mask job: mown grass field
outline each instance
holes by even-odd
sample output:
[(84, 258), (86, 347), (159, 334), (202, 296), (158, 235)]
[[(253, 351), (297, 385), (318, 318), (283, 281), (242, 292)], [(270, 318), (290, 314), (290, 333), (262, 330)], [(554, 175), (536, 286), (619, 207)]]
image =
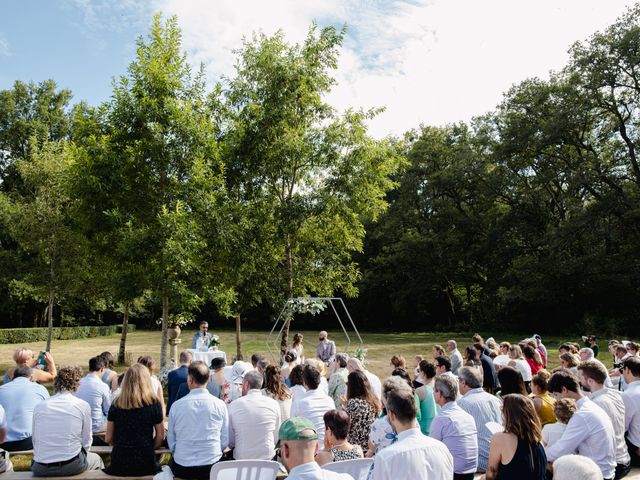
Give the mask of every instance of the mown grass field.
[[(471, 333), (416, 332), (402, 333), (361, 333), (367, 353), (366, 361), (368, 368), (379, 376), (384, 377), (390, 373), (389, 360), (393, 354), (403, 355), (411, 367), (415, 355), (420, 354), (431, 360), (431, 347), (436, 344), (446, 346), (446, 341), (452, 338), (457, 341), (461, 351), (471, 343)], [(52, 353), (57, 365), (77, 364), (87, 369), (88, 359), (104, 351), (110, 351), (117, 355), (120, 335), (77, 340), (55, 341), (52, 346)], [(135, 361), (139, 355), (149, 355), (159, 359), (161, 334), (159, 331), (141, 331), (128, 334), (127, 343), (127, 356), (130, 361)], [(264, 331), (243, 332), (242, 350), (246, 360), (254, 352), (270, 356), (265, 342), (268, 332)], [(19, 345), (0, 345), (0, 373), (13, 366), (12, 355), (17, 346), (24, 346), (37, 351), (44, 349), (44, 342)], [(549, 368), (558, 367), (557, 347), (565, 341), (581, 342), (579, 337), (544, 337), (543, 341), (549, 351)], [(220, 336), (221, 344), (220, 349), (226, 352), (230, 362), (236, 351), (234, 331), (217, 331), (214, 326), (211, 331)], [(335, 341), (338, 351), (346, 351), (351, 354), (359, 344), (354, 341), (355, 337), (351, 332), (352, 343), (349, 348), (343, 332), (329, 331), (329, 337)], [(305, 336), (304, 344), (306, 355), (314, 355), (317, 342), (317, 331), (299, 331)], [(609, 366), (612, 360), (606, 348), (607, 340), (601, 339), (599, 359)], [(522, 339), (524, 335), (505, 335), (493, 334), (497, 342), (504, 341), (516, 342)], [(190, 348), (191, 338), (195, 330), (187, 330), (182, 333), (182, 348)], [(120, 371), (126, 367), (117, 367)]]

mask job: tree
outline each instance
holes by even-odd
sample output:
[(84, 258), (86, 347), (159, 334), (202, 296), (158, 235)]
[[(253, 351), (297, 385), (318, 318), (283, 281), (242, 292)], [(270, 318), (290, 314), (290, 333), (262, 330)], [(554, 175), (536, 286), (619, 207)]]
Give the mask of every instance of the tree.
[[(338, 52), (345, 32), (312, 25), (303, 44), (289, 45), (281, 32), (270, 37), (260, 34), (245, 42), (239, 54), (235, 77), (227, 82), (224, 103), (229, 115), (229, 126), (225, 128), (227, 185), (230, 193), (241, 192), (238, 197), (241, 203), (258, 205), (270, 231), (264, 236), (258, 253), (277, 260), (277, 264), (265, 271), (276, 274), (268, 280), (279, 297), (270, 299), (280, 305), (284, 299), (311, 294), (329, 295), (339, 290), (347, 295), (355, 295), (359, 271), (351, 255), (361, 249), (365, 232), (363, 222), (376, 219), (386, 207), (385, 192), (393, 186), (390, 176), (399, 166), (400, 160), (387, 141), (374, 141), (367, 134), (366, 122), (378, 112), (348, 111), (340, 117), (323, 99), (335, 82), (330, 72), (337, 67)], [(286, 350), (289, 321), (283, 330), (282, 350)]]
[(9, 206), (11, 220), (9, 224), (10, 233), (26, 256), (26, 268), (22, 276), (14, 279), (11, 284), (12, 290), (15, 295), (48, 302), (47, 315), (48, 333), (46, 351), (51, 349), (54, 306), (79, 295), (86, 276), (87, 243), (74, 222), (74, 212), (77, 202), (70, 188), (73, 164), (81, 153), (71, 142), (46, 142), (40, 147), (35, 147), (27, 159), (18, 160), (16, 164), (25, 195), (14, 194)]
[[(162, 341), (160, 357), (161, 368), (165, 368), (168, 318), (170, 300), (175, 308), (191, 311), (203, 300), (198, 287), (199, 259), (206, 246), (197, 214), (213, 202), (220, 177), (213, 124), (204, 94), (204, 80), (201, 74), (192, 77), (185, 55), (180, 52), (181, 39), (176, 17), (163, 21), (161, 15), (155, 15), (148, 40), (139, 39), (136, 60), (130, 64), (128, 76), (122, 77), (114, 87), (113, 99), (106, 107), (106, 125), (104, 154), (96, 157), (88, 168), (87, 186), (100, 210), (94, 212), (96, 223), (102, 225), (100, 234), (110, 240), (118, 239), (117, 250), (129, 257), (115, 254), (113, 269), (125, 284), (135, 273), (135, 288), (126, 295), (122, 292), (117, 296), (120, 301), (130, 301), (147, 288), (155, 291), (162, 305)], [(137, 275), (138, 264), (143, 265), (144, 275)]]
[(5, 192), (17, 187), (18, 174), (15, 162), (21, 159), (27, 159), (30, 152), (34, 147), (38, 147), (47, 141), (58, 141), (66, 138), (69, 132), (69, 120), (66, 112), (71, 96), (71, 91), (64, 89), (58, 91), (54, 80), (48, 80), (37, 84), (18, 81), (14, 83), (13, 89), (0, 91), (0, 186)]

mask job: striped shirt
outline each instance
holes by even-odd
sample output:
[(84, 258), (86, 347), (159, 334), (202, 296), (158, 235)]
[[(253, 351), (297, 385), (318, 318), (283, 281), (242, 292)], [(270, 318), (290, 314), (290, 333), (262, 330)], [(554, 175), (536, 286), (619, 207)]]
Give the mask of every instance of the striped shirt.
[(473, 417), (476, 427), (478, 438), (478, 471), (482, 472), (485, 471), (488, 463), (489, 450), (492, 434), (489, 429), (484, 425), (489, 422), (494, 422), (502, 424), (501, 402), (498, 398), (484, 391), (483, 388), (476, 388), (466, 392), (458, 402), (459, 406)]

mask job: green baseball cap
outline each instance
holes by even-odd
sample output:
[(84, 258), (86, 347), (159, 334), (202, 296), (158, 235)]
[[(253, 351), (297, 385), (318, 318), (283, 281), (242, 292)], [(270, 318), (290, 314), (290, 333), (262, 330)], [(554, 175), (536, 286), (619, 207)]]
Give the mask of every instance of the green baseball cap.
[[(318, 440), (318, 435), (314, 425), (310, 420), (302, 417), (292, 417), (282, 423), (279, 429), (279, 444), (281, 440), (287, 441), (290, 440)], [(307, 433), (303, 434), (304, 430), (312, 430), (312, 434)]]

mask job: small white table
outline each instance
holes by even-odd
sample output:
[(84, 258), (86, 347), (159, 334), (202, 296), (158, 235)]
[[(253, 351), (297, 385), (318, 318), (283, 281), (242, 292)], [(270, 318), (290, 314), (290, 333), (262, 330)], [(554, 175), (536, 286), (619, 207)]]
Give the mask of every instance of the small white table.
[(212, 359), (217, 358), (223, 358), (226, 364), (227, 359), (226, 354), (224, 351), (217, 350), (201, 351), (194, 349), (188, 349), (186, 350), (192, 354), (192, 360), (197, 361), (203, 361), (209, 368)]

